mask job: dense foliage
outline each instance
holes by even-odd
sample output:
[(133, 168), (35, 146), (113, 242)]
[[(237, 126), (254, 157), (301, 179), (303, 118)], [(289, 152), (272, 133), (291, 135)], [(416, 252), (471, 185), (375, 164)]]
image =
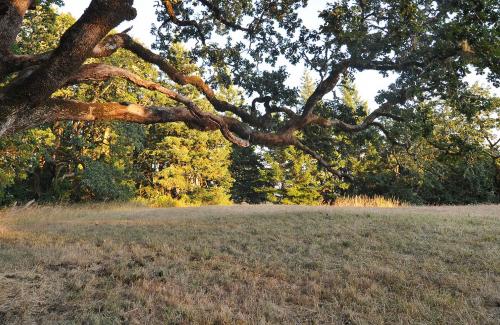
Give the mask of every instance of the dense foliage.
[[(433, 1), (369, 1), (338, 1), (324, 9), (321, 15), (324, 24), (319, 31), (304, 27), (295, 11), (308, 1), (213, 1), (229, 19), (221, 22), (215, 11), (207, 12), (195, 6), (195, 1), (181, 1), (175, 11), (183, 18), (212, 17), (217, 23), (205, 19), (187, 29), (165, 23), (155, 30), (158, 39), (154, 47), (184, 74), (211, 74), (210, 83), (217, 91), (218, 98), (236, 106), (243, 105), (250, 96), (271, 97), (274, 104), (288, 106), (300, 113), (299, 107), (306, 107), (316, 89), (315, 78), (326, 79), (322, 74), (331, 62), (340, 64), (349, 57), (353, 69), (362, 69), (365, 61), (383, 73), (398, 72), (397, 82), (377, 97), (377, 102), (393, 101), (400, 117), (413, 122), (403, 123), (385, 117), (374, 127), (355, 133), (311, 124), (293, 134), (303, 143), (328, 160), (331, 168), (351, 174), (351, 179), (335, 177), (315, 158), (294, 146), (277, 148), (260, 146), (244, 148), (233, 146), (218, 132), (203, 132), (180, 123), (141, 125), (128, 123), (76, 121), (47, 123), (41, 127), (0, 139), (0, 205), (33, 200), (45, 202), (64, 202), (136, 200), (156, 206), (172, 206), (239, 203), (330, 204), (340, 195), (382, 195), (413, 203), (446, 204), (496, 202), (500, 201), (499, 99), (477, 86), (469, 87), (461, 78), (470, 71), (472, 64), (494, 84), (498, 84), (498, 46), (491, 23), (496, 24), (498, 5), (481, 0), (471, 13), (461, 9), (463, 1), (450, 1), (435, 8)], [(57, 13), (50, 1), (43, 1), (37, 10), (29, 11), (13, 51), (17, 54), (40, 53), (57, 47), (61, 36), (75, 21), (69, 15)], [(89, 84), (81, 83), (57, 91), (57, 97), (88, 102), (128, 102), (146, 105), (173, 105), (173, 101), (163, 94), (142, 88), (116, 78)], [(367, 104), (360, 99), (353, 82), (355, 70), (340, 75), (340, 91), (315, 102), (315, 114), (322, 118), (340, 120), (353, 125), (360, 124), (370, 115)], [(167, 79), (152, 65), (123, 50), (118, 50), (112, 57), (91, 59), (89, 63), (102, 62), (125, 68), (139, 75), (175, 89), (207, 112), (215, 112), (210, 102), (193, 87), (182, 87)], [(300, 62), (312, 73), (306, 73), (300, 89), (287, 86), (288, 71), (276, 61), (284, 56), (293, 64)], [(238, 41), (231, 37), (249, 17), (253, 17), (262, 11), (259, 21), (249, 25), (250, 32)], [(287, 125), (284, 113), (271, 114), (274, 124), (267, 129), (277, 130)], [(199, 35), (208, 35), (230, 35), (227, 43), (210, 42)], [(198, 38), (205, 46), (189, 48), (181, 43)], [(157, 14), (166, 21), (172, 19), (161, 5)], [(466, 54), (450, 59), (457, 50)], [(479, 56), (466, 55), (473, 48)]]

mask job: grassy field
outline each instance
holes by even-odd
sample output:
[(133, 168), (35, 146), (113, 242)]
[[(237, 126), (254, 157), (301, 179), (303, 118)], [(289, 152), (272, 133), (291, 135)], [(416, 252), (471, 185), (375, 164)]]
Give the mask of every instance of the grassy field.
[(60, 323), (110, 324), (117, 323), (146, 324), (233, 324), (260, 323), (317, 324), (500, 324), (500, 206), (414, 208), (410, 207), (390, 209), (309, 207), (247, 206), (172, 209), (152, 209), (130, 206), (97, 205), (76, 207), (48, 207), (0, 211), (0, 324), (31, 323), (55, 324)]

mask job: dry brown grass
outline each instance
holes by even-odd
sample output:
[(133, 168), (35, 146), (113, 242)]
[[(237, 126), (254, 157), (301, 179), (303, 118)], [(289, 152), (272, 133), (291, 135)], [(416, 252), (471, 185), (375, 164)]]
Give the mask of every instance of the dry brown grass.
[(371, 197), (364, 195), (359, 195), (357, 196), (350, 196), (340, 197), (335, 200), (334, 206), (341, 207), (375, 207), (388, 208), (408, 206), (408, 204), (402, 202), (395, 198), (388, 198), (381, 196), (375, 196)]
[(500, 206), (452, 207), (358, 208), (249, 206), (165, 209), (151, 209), (134, 206), (97, 205), (74, 207), (46, 207), (23, 210), (0, 211), (0, 324), (63, 323), (110, 324), (114, 323), (153, 324), (315, 323), (362, 324), (498, 324), (500, 320)]

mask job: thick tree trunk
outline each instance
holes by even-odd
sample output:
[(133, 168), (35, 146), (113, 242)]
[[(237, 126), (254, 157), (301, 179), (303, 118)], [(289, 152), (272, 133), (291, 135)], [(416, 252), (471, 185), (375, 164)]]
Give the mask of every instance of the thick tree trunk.
[[(133, 19), (136, 15), (132, 0), (93, 0), (80, 19), (64, 33), (57, 49), (51, 53), (47, 60), (27, 71), (23, 71), (18, 78), (0, 90), (0, 136), (21, 129), (27, 128), (51, 118), (48, 111), (42, 111), (44, 104), (55, 91), (65, 85), (72, 76), (77, 73), (86, 59), (92, 55), (94, 49), (113, 28), (123, 21)], [(8, 62), (11, 56), (10, 49), (19, 31), (23, 17), (31, 4), (30, 0), (1, 0), (0, 11), (0, 53), (3, 62)]]
[(0, 0), (0, 56), (4, 58), (11, 55), (10, 50), (11, 46), (15, 43), (16, 38), (19, 33), (22, 23), (25, 14), (31, 5), (33, 0)]

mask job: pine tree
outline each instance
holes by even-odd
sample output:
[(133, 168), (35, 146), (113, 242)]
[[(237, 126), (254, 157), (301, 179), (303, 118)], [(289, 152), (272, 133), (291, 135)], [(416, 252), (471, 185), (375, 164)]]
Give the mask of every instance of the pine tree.
[(271, 150), (265, 153), (266, 168), (262, 171), (262, 175), (271, 185), (263, 189), (267, 196), (267, 200), (274, 203), (285, 204), (295, 204), (316, 205), (322, 203), (320, 189), (317, 177), (318, 173), (317, 163), (302, 152), (293, 147), (288, 147), (280, 150)]
[(233, 146), (231, 156), (231, 165), (230, 169), (234, 182), (231, 191), (231, 197), (234, 202), (239, 203), (243, 202), (255, 204), (263, 203), (266, 199), (266, 195), (262, 191), (262, 189), (269, 185), (265, 181), (261, 176), (261, 171), (265, 168), (261, 156), (255, 152), (255, 148), (251, 147), (242, 148), (242, 147)]
[[(181, 123), (172, 123), (164, 125), (153, 125), (148, 128), (143, 152), (139, 156), (137, 162), (143, 172), (144, 177), (139, 186), (138, 194), (149, 203), (158, 206), (175, 206), (209, 204), (230, 204), (230, 189), (233, 182), (229, 168), (230, 162), (231, 146), (219, 132), (204, 132), (191, 129)], [(169, 54), (178, 69), (191, 73), (196, 73), (188, 59), (188, 53), (182, 45), (176, 44), (170, 48)], [(184, 95), (196, 98), (199, 94), (193, 89), (184, 89)], [(200, 101), (199, 105), (209, 111), (209, 106), (206, 102)], [(229, 89), (222, 95), (234, 96)]]

